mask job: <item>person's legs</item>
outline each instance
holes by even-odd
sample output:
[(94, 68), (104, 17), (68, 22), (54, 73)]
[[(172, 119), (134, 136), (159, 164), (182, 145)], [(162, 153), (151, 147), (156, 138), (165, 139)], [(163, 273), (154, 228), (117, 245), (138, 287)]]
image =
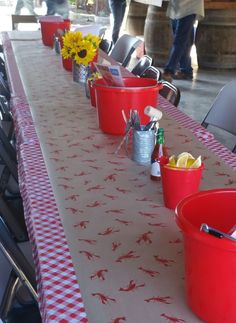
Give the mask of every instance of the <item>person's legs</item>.
[(69, 17), (69, 6), (68, 1), (64, 1), (61, 3), (56, 4), (54, 8), (56, 13), (62, 16), (63, 19), (68, 19)]
[(180, 59), (180, 69), (181, 73), (183, 73), (192, 76), (192, 72), (193, 70), (191, 64), (191, 55), (190, 57), (191, 49), (193, 44), (194, 36), (194, 27), (192, 27), (192, 28), (189, 39), (188, 40), (186, 43), (185, 49), (183, 54)]
[(56, 13), (55, 8), (55, 2), (50, 0), (46, 0), (47, 10), (46, 16), (47, 15), (54, 15)]
[(28, 9), (30, 15), (35, 15), (34, 6), (33, 0), (24, 0), (24, 7)]
[(16, 5), (15, 12), (16, 15), (20, 15), (21, 11), (22, 7), (23, 9), (24, 4), (23, 0), (18, 0)]
[(125, 12), (126, 6), (126, 0), (109, 0), (109, 4), (111, 12), (113, 16), (114, 24), (113, 22), (112, 37), (113, 44), (115, 44), (119, 36), (120, 28), (122, 24)]
[[(183, 18), (176, 20), (172, 20), (172, 28), (174, 32), (174, 37), (169, 59), (164, 69), (164, 74), (172, 74), (174, 75), (178, 64), (179, 64), (181, 59), (182, 65), (184, 62), (184, 68), (188, 67), (189, 69), (189, 63), (191, 67), (191, 60), (189, 60), (190, 56), (190, 51), (188, 50), (190, 42), (190, 38), (193, 26), (195, 19), (195, 15), (190, 15)], [(187, 54), (188, 55), (188, 59), (186, 59)]]

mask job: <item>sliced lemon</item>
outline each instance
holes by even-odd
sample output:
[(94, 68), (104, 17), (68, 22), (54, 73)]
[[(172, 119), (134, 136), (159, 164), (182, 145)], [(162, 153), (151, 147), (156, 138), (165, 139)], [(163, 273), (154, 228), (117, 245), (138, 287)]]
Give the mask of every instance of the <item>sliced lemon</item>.
[(170, 166), (175, 167), (176, 165), (176, 157), (177, 156), (173, 155), (169, 157), (168, 166)]
[(192, 164), (190, 167), (191, 168), (199, 168), (200, 167), (202, 163), (201, 158), (201, 156), (199, 156)]
[(190, 159), (195, 159), (191, 154), (187, 152), (182, 152), (184, 153), (179, 154), (177, 158), (178, 159), (183, 157), (181, 156), (186, 156), (184, 157), (188, 156), (186, 157)]
[(195, 162), (195, 158), (188, 158), (187, 164), (187, 168), (191, 168), (193, 163)]
[(188, 157), (188, 155), (184, 155), (180, 156), (179, 158), (179, 155), (176, 163), (176, 167), (185, 168), (187, 167)]

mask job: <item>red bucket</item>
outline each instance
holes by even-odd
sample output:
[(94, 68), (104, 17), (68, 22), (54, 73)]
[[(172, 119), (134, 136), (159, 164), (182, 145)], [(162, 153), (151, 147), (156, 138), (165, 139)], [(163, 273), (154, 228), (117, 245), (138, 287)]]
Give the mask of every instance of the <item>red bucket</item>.
[[(68, 71), (72, 71), (72, 59), (70, 58), (66, 58), (66, 59), (61, 56), (62, 61), (62, 65), (64, 69)], [(63, 38), (61, 36), (59, 38), (61, 50), (63, 47)]]
[(68, 71), (72, 71), (72, 59), (68, 58), (69, 59), (64, 59), (62, 56), (62, 64), (64, 69)]
[(235, 273), (236, 271), (236, 242), (226, 238), (218, 238), (210, 234), (200, 231), (201, 224), (205, 223), (209, 226), (225, 233), (229, 233), (236, 224), (236, 189), (219, 189), (204, 191), (194, 194), (186, 198), (179, 203), (176, 209), (176, 220), (178, 225), (182, 231), (184, 239), (185, 263), (185, 269), (187, 300), (192, 310), (205, 322), (218, 322), (231, 323), (236, 322), (236, 305), (235, 301), (236, 281)]
[(197, 168), (186, 168), (172, 167), (168, 166), (168, 159), (164, 158), (161, 158), (160, 165), (163, 194), (164, 203), (167, 208), (174, 209), (181, 200), (191, 194), (198, 192), (204, 167), (204, 164)]
[(123, 78), (125, 87), (116, 87), (107, 85), (103, 79), (99, 79), (94, 82), (96, 100), (96, 104), (98, 111), (99, 128), (105, 133), (116, 135), (123, 135), (125, 132), (125, 127), (126, 125), (122, 115), (122, 111), (123, 109), (128, 118), (131, 109), (138, 111), (141, 124), (146, 124), (150, 121), (149, 117), (144, 114), (144, 109), (148, 104), (156, 108), (158, 104), (158, 97), (159, 89), (163, 86), (159, 84), (155, 79), (133, 77), (131, 78)]
[(69, 19), (62, 20), (42, 20), (44, 19), (40, 20), (41, 28), (42, 40), (44, 45), (47, 46), (53, 47), (53, 38), (56, 33), (58, 29), (60, 29), (64, 31), (66, 30), (70, 30), (71, 22)]

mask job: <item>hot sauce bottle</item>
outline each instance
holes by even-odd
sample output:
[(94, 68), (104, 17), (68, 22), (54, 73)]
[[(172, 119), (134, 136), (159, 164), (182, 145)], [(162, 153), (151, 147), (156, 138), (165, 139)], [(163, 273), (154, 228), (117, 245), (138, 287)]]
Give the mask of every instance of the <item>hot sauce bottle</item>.
[(151, 167), (150, 178), (155, 181), (159, 181), (161, 179), (160, 166), (160, 158), (163, 156), (167, 156), (167, 151), (166, 147), (164, 143), (164, 130), (163, 128), (159, 128), (157, 133), (156, 142), (154, 149), (151, 156)]

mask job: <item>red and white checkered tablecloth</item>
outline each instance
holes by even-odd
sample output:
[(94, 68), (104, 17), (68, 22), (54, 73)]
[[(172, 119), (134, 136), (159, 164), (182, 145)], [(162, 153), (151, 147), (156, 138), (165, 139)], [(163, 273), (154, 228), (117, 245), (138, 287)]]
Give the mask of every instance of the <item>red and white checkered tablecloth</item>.
[(8, 35), (4, 33), (3, 41), (12, 93), (12, 100), (11, 102), (17, 141), (17, 145), (20, 188), (24, 204), (25, 216), (28, 231), (32, 247), (38, 286), (39, 304), (43, 322), (75, 323), (80, 322), (86, 323), (88, 321), (83, 302), (77, 277), (76, 277), (70, 254), (54, 197), (37, 135), (27, 99), (22, 84)]
[[(90, 106), (83, 89), (74, 84), (70, 73), (63, 70), (58, 56), (49, 48), (44, 47), (39, 39), (26, 42), (19, 39), (11, 41), (8, 34), (3, 34), (3, 40), (13, 95), (12, 106), (16, 130), (20, 185), (24, 204), (26, 221), (32, 245), (38, 284), (39, 302), (41, 312), (44, 322), (89, 322), (93, 323), (154, 322), (182, 322), (194, 323), (200, 321), (187, 307), (183, 294), (184, 282), (183, 277), (182, 238), (174, 220), (174, 212), (164, 207), (160, 183), (152, 183), (149, 179), (149, 170), (132, 162), (122, 150), (119, 155), (113, 155), (121, 138), (104, 134), (98, 129), (96, 118), (96, 110)], [(235, 170), (236, 164), (234, 155), (215, 140), (210, 133), (170, 104), (164, 98), (159, 99), (164, 116), (160, 123), (165, 129), (166, 142), (170, 153), (179, 153), (187, 150), (195, 156), (202, 155), (205, 166), (201, 189), (220, 187), (234, 187), (236, 182)]]

